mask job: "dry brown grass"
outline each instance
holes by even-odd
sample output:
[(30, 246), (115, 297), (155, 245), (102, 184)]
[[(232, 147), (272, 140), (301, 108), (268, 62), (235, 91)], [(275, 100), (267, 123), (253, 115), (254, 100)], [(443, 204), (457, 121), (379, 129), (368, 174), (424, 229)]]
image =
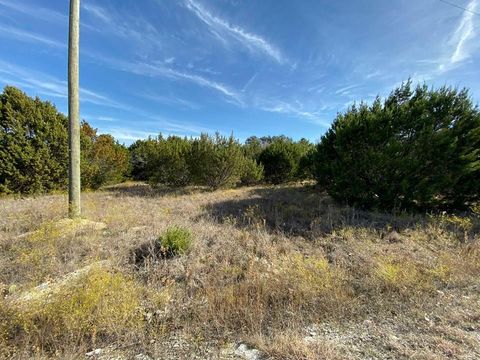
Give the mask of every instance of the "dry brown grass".
[(257, 336), (251, 340), (259, 349), (268, 354), (273, 359), (283, 360), (287, 359), (292, 360), (316, 360), (320, 359), (325, 360), (339, 360), (343, 358), (335, 349), (335, 345), (325, 341), (321, 342), (315, 341), (304, 334), (292, 332), (287, 332), (278, 334), (268, 337)]
[[(212, 341), (220, 348), (223, 341), (247, 341), (274, 359), (401, 358), (440, 358), (455, 357), (469, 359), (479, 357), (479, 274), (480, 270), (479, 219), (474, 216), (445, 216), (393, 215), (367, 212), (340, 206), (310, 187), (260, 187), (210, 192), (197, 188), (171, 190), (139, 184), (127, 184), (83, 195), (84, 217), (105, 223), (108, 228), (57, 226), (66, 210), (66, 196), (58, 195), (22, 199), (0, 198), (0, 284), (5, 295), (0, 302), (0, 344), (5, 356), (54, 356), (67, 358), (96, 347), (140, 349), (154, 356), (164, 356), (156, 344), (180, 333), (191, 343), (202, 344)], [(193, 239), (190, 249), (183, 255), (170, 258), (151, 256), (136, 265), (131, 257), (135, 250), (152, 243), (172, 225), (190, 230)], [(62, 281), (69, 273), (106, 260), (109, 268), (71, 282)], [(59, 289), (57, 293), (32, 301), (22, 300), (34, 287), (46, 282)], [(304, 340), (304, 329), (313, 324), (321, 325), (325, 331), (311, 342)]]

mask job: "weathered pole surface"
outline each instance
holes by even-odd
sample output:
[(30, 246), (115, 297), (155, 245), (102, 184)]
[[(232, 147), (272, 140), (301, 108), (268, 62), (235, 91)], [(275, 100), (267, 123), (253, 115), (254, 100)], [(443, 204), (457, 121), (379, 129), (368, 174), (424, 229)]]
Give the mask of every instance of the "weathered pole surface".
[(81, 216), (81, 206), (80, 193), (81, 189), (80, 178), (80, 133), (79, 110), (79, 24), (80, 0), (70, 0), (69, 23), (68, 63), (68, 105), (69, 127), (69, 218), (76, 218)]

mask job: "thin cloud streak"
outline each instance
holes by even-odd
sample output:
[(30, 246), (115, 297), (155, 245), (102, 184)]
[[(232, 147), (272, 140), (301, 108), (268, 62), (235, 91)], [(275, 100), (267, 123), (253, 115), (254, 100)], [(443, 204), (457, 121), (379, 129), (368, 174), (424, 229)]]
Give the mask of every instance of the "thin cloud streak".
[(113, 23), (112, 19), (110, 17), (104, 9), (98, 6), (91, 4), (82, 2), (82, 9), (90, 13), (104, 22), (109, 24)]
[(140, 94), (141, 97), (156, 102), (171, 106), (178, 106), (182, 108), (197, 110), (201, 108), (199, 105), (191, 101), (186, 100), (175, 96), (168, 96), (158, 95), (150, 93)]
[(57, 24), (58, 23), (67, 24), (68, 18), (65, 14), (60, 13), (56, 11), (41, 7), (33, 7), (28, 5), (22, 4), (22, 2), (18, 0), (14, 1), (0, 0), (0, 5), (10, 9), (24, 14), (28, 16), (32, 17)]
[(101, 6), (88, 2), (82, 2), (82, 9), (93, 17), (101, 21), (104, 25), (100, 26), (89, 25), (91, 29), (93, 29), (101, 33), (108, 33), (115, 36), (128, 39), (130, 44), (140, 44), (145, 48), (155, 47), (162, 48), (162, 36), (152, 24), (140, 16), (133, 16), (132, 14), (126, 13), (119, 14), (112, 9), (107, 10)]
[(214, 130), (210, 128), (204, 127), (189, 123), (181, 123), (153, 115), (149, 115), (149, 119), (154, 121), (149, 121), (148, 123), (159, 127), (159, 129), (166, 133), (176, 134), (183, 133), (190, 135), (199, 135), (202, 133), (213, 133), (219, 129)]
[(143, 63), (130, 64), (130, 69), (139, 74), (157, 76), (161, 76), (173, 79), (182, 79), (196, 84), (200, 86), (210, 88), (215, 90), (231, 98), (240, 103), (241, 103), (237, 93), (229, 88), (225, 85), (211, 80), (206, 78), (199, 75), (184, 72), (175, 70), (171, 68), (149, 64)]
[(456, 63), (464, 60), (468, 58), (469, 54), (468, 50), (466, 46), (467, 41), (474, 37), (475, 33), (474, 24), (474, 13), (476, 9), (477, 5), (477, 0), (472, 0), (467, 7), (468, 11), (465, 11), (461, 21), (454, 35), (453, 39), (457, 40), (457, 44), (454, 52), (451, 58), (451, 63)]
[(138, 75), (153, 77), (163, 77), (176, 80), (182, 80), (190, 82), (202, 87), (210, 88), (219, 92), (232, 100), (236, 104), (242, 106), (244, 105), (242, 98), (236, 91), (221, 83), (196, 74), (194, 74), (174, 69), (163, 64), (154, 64), (139, 62), (131, 62), (99, 56), (100, 55), (91, 54), (92, 58), (96, 61), (100, 60), (102, 64), (123, 71), (129, 72)]
[(474, 45), (472, 41), (476, 34), (475, 29), (476, 24), (475, 22), (474, 13), (478, 4), (478, 0), (471, 0), (459, 23), (449, 41), (448, 53), (444, 55), (442, 59), (438, 61), (439, 63), (437, 70), (440, 74), (456, 68), (462, 63), (470, 58), (471, 54), (478, 45), (476, 42)]
[(303, 109), (303, 106), (296, 106), (292, 104), (285, 102), (279, 101), (274, 103), (261, 105), (259, 106), (261, 110), (269, 112), (291, 115), (307, 120), (312, 123), (325, 127), (329, 127), (331, 124), (320, 117), (320, 114), (317, 112), (313, 112)]
[[(0, 60), (0, 74), (3, 74), (7, 76), (2, 78), (7, 84), (21, 84), (23, 88), (28, 88), (33, 90), (39, 94), (60, 98), (67, 98), (67, 82), (63, 80), (60, 80), (44, 73), (32, 71), (10, 63)], [(87, 102), (98, 105), (125, 110), (130, 110), (130, 107), (127, 106), (113, 100), (106, 96), (85, 88), (80, 88), (80, 100), (83, 102)]]
[(209, 27), (214, 34), (222, 41), (226, 42), (226, 40), (222, 34), (230, 35), (239, 41), (241, 44), (250, 49), (254, 49), (261, 52), (270, 57), (282, 65), (286, 60), (281, 53), (276, 47), (260, 36), (255, 34), (250, 33), (239, 27), (234, 25), (232, 25), (225, 20), (215, 16), (212, 14), (201, 5), (193, 0), (186, 0), (185, 3), (187, 8)]
[(13, 38), (17, 40), (28, 42), (39, 43), (53, 47), (64, 49), (66, 48), (66, 43), (62, 43), (58, 41), (30, 32), (25, 31), (20, 29), (8, 26), (0, 25), (0, 36), (7, 38)]
[(112, 135), (115, 139), (119, 140), (123, 140), (125, 142), (132, 142), (138, 140), (145, 139), (149, 137), (155, 137), (159, 134), (155, 131), (140, 131), (134, 130), (127, 128), (120, 128), (116, 127), (114, 128), (103, 128), (99, 129), (99, 134), (107, 134)]

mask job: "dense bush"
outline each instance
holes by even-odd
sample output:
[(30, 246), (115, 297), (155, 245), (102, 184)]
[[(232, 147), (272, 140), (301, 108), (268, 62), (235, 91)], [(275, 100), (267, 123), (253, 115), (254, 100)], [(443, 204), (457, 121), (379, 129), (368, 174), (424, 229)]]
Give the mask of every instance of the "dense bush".
[[(32, 99), (20, 90), (8, 85), (0, 96), (0, 193), (37, 193), (66, 188), (68, 172), (68, 121), (65, 115), (61, 114), (51, 103), (42, 101), (38, 98)], [(96, 130), (90, 127), (87, 123), (83, 123), (81, 129), (81, 145), (82, 157), (81, 162), (83, 187), (96, 188), (104, 184), (121, 181), (129, 170), (129, 153), (123, 146), (116, 143), (110, 135), (97, 135)]]
[(257, 161), (258, 162), (259, 161), (259, 157), (262, 151), (265, 147), (264, 142), (263, 144), (262, 139), (255, 136), (251, 136), (245, 140), (245, 142), (243, 146), (243, 151), (246, 158), (252, 159)]
[(345, 114), (339, 114), (329, 130), (322, 138), (317, 150), (315, 165), (318, 182), (335, 198), (363, 206), (376, 206), (384, 208), (431, 208), (437, 206), (460, 206), (480, 198), (480, 113), (478, 107), (473, 105), (467, 90), (458, 90), (446, 87), (436, 90), (422, 86), (412, 89), (410, 81), (395, 90), (383, 102), (378, 98), (370, 107), (366, 104), (354, 105)]
[(213, 189), (217, 189), (223, 187), (229, 187), (237, 185), (240, 181), (243, 169), (244, 161), (244, 157), (241, 146), (238, 141), (231, 136), (227, 138), (217, 133), (214, 137), (202, 134), (200, 138), (193, 140), (189, 161), (191, 171), (194, 183), (200, 185), (205, 185)]
[(111, 135), (105, 134), (97, 135), (97, 130), (92, 128), (84, 121), (81, 127), (81, 175), (82, 177), (81, 182), (83, 188), (87, 188), (96, 189), (103, 185), (122, 182), (128, 175), (130, 167), (130, 162), (128, 149), (124, 146), (115, 141)]
[(189, 155), (191, 151), (191, 143), (188, 139), (175, 136), (171, 136), (166, 139), (160, 136), (156, 144), (156, 150), (151, 159), (152, 161), (152, 169), (149, 178), (152, 182), (166, 184), (172, 186), (184, 186), (190, 184), (191, 178), (190, 169), (188, 163)]
[(152, 160), (156, 158), (158, 143), (157, 139), (150, 138), (143, 140), (138, 140), (132, 144), (129, 148), (131, 163), (131, 175), (134, 180), (146, 181), (153, 176), (155, 163), (155, 162)]
[(197, 139), (193, 138), (189, 139), (172, 136), (165, 138), (161, 135), (155, 139), (139, 140), (130, 147), (132, 166), (132, 175), (134, 179), (148, 181), (154, 184), (163, 184), (171, 186), (200, 185), (215, 189), (223, 187), (231, 187), (238, 184), (251, 185), (259, 182), (263, 177), (263, 167), (254, 159), (245, 154), (245, 150), (238, 141), (231, 136), (227, 138), (218, 134), (214, 136), (203, 134)]
[(269, 183), (278, 184), (308, 177), (307, 162), (301, 160), (313, 149), (313, 145), (304, 139), (294, 143), (291, 139), (281, 137), (274, 139), (272, 143), (266, 146), (259, 156), (259, 161), (264, 167), (265, 178)]
[(264, 169), (263, 165), (258, 163), (255, 159), (245, 158), (241, 176), (240, 180), (241, 184), (246, 186), (258, 184), (263, 178), (264, 173)]
[(7, 86), (0, 96), (0, 192), (28, 193), (45, 192), (66, 187), (68, 158), (67, 145), (68, 138), (67, 131), (67, 120), (50, 102), (42, 102), (39, 98), (33, 99), (16, 88)]
[(268, 182), (276, 184), (299, 179), (312, 178), (312, 155), (315, 150), (315, 146), (305, 139), (296, 142), (284, 136), (266, 137), (249, 137), (242, 146), (233, 136), (227, 137), (217, 134), (213, 136), (203, 134), (198, 138), (181, 138), (173, 136), (165, 138), (161, 135), (155, 139), (139, 140), (130, 147), (132, 166), (132, 176), (137, 180), (149, 181), (154, 184), (164, 184), (172, 186), (196, 185), (207, 186), (214, 189), (239, 185), (252, 185), (257, 184), (265, 178)]

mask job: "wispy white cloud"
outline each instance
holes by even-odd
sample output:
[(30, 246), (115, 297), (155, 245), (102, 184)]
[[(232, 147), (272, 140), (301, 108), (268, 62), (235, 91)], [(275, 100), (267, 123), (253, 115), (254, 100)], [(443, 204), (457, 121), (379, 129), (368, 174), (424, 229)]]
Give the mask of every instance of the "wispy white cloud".
[(252, 77), (251, 76), (247, 82), (246, 82), (241, 91), (244, 92), (248, 89), (253, 82), (254, 82), (258, 75), (258, 73), (255, 73)]
[[(203, 133), (213, 133), (214, 130), (189, 123), (184, 123), (173, 121), (154, 115), (142, 114), (146, 116), (141, 125), (149, 130), (136, 130), (123, 126), (99, 126), (99, 133), (103, 133), (110, 134), (122, 142), (129, 143), (138, 140), (157, 136), (161, 133), (164, 135), (188, 136), (197, 136)], [(125, 119), (115, 119), (116, 124), (122, 124), (133, 123)], [(94, 119), (99, 120), (99, 117), (91, 116), (93, 117), (86, 117), (87, 120)]]
[(352, 90), (359, 88), (362, 85), (356, 84), (352, 84), (354, 85), (343, 86), (345, 87), (340, 88), (335, 91), (335, 94), (339, 95), (344, 96), (350, 95)]
[(226, 35), (234, 38), (248, 49), (263, 53), (279, 63), (283, 63), (287, 62), (282, 53), (273, 45), (259, 35), (248, 32), (240, 27), (229, 23), (229, 22), (219, 17), (215, 16), (200, 4), (193, 0), (185, 0), (186, 7), (204, 23), (208, 26), (211, 31), (221, 40), (225, 43), (227, 43)]
[(15, 1), (5, 0), (0, 0), (0, 6), (2, 6), (10, 9), (24, 14), (28, 16), (40, 19), (46, 21), (58, 24), (59, 23), (67, 24), (68, 18), (65, 14), (46, 8), (39, 6), (34, 6), (26, 4), (24, 2), (16, 0)]
[(164, 134), (172, 134), (179, 135), (177, 134), (194, 135), (198, 135), (202, 133), (213, 133), (219, 129), (213, 129), (186, 122), (180, 122), (153, 115), (147, 116), (151, 121), (147, 122), (152, 125), (158, 128), (160, 133), (161, 132)]
[(158, 135), (158, 131), (147, 131), (133, 130), (129, 128), (109, 127), (111, 128), (99, 128), (99, 134), (109, 134), (113, 136), (113, 137), (121, 142), (125, 142), (129, 143), (137, 140), (144, 139), (148, 138), (149, 136), (154, 137)]
[(101, 121), (111, 122), (115, 122), (118, 120), (112, 117), (106, 116), (98, 116), (97, 119)]
[(451, 60), (452, 63), (456, 63), (462, 61), (466, 59), (470, 56), (467, 45), (467, 42), (474, 37), (475, 33), (474, 24), (474, 14), (477, 7), (477, 0), (472, 0), (468, 5), (467, 10), (469, 11), (465, 11), (461, 21), (453, 36), (452, 40), (456, 45), (455, 50), (452, 55)]
[(101, 7), (87, 2), (82, 2), (82, 9), (88, 12), (94, 16), (98, 18), (105, 23), (109, 23), (109, 24), (113, 23), (113, 22), (112, 18), (108, 15), (107, 11)]
[(243, 106), (243, 100), (240, 94), (223, 83), (210, 79), (200, 75), (169, 67), (162, 63), (130, 62), (112, 58), (105, 57), (98, 55), (92, 54), (94, 61), (98, 61), (107, 66), (115, 68), (115, 69), (139, 75), (153, 77), (162, 77), (177, 80), (182, 80), (190, 82), (202, 87), (210, 88), (222, 94), (235, 103), (235, 104)]
[(155, 26), (153, 25), (142, 16), (137, 16), (130, 13), (117, 11), (115, 7), (110, 7), (107, 9), (99, 5), (90, 1), (83, 1), (81, 6), (83, 10), (94, 18), (100, 21), (103, 25), (93, 24), (89, 26), (98, 32), (128, 39), (128, 44), (131, 44), (138, 49), (140, 47), (144, 49), (153, 47), (162, 48), (163, 42), (162, 34), (158, 32)]
[(260, 109), (264, 111), (282, 114), (291, 115), (308, 121), (315, 124), (320, 125), (324, 127), (329, 127), (330, 123), (321, 116), (320, 112), (307, 110), (304, 106), (297, 101), (295, 104), (283, 101), (266, 101), (264, 100), (257, 104)]
[[(67, 98), (67, 82), (56, 78), (44, 73), (30, 70), (8, 62), (0, 60), (0, 74), (3, 74), (2, 79), (6, 84), (15, 85), (34, 90), (36, 93), (58, 98)], [(108, 107), (126, 110), (131, 109), (126, 105), (122, 104), (102, 94), (85, 88), (80, 88), (80, 101)]]
[(143, 63), (139, 63), (135, 64), (130, 64), (130, 69), (139, 74), (167, 77), (173, 79), (182, 79), (196, 84), (200, 86), (210, 88), (215, 90), (230, 98), (240, 104), (242, 103), (241, 99), (237, 92), (229, 88), (228, 86), (216, 81), (211, 80), (205, 77), (199, 75), (177, 70), (160, 65), (156, 65)]
[(471, 0), (468, 5), (459, 23), (449, 41), (448, 53), (441, 59), (439, 61), (438, 72), (444, 72), (456, 68), (461, 63), (470, 58), (472, 51), (479, 46), (478, 42), (472, 42), (476, 34), (476, 29), (478, 22), (475, 21), (475, 14), (478, 4), (478, 0)]
[(165, 135), (190, 136), (196, 137), (202, 133), (212, 133), (218, 130), (205, 127), (189, 122), (185, 122), (173, 120), (138, 109), (132, 109), (131, 113), (135, 114), (136, 118), (141, 117), (142, 130), (131, 129), (130, 125), (136, 123), (128, 115), (119, 117), (89, 114), (82, 115), (82, 118), (93, 124), (99, 128), (99, 133), (111, 134), (117, 139), (127, 143), (146, 138), (150, 136), (155, 137), (161, 134)]
[(22, 41), (27, 42), (38, 43), (49, 46), (63, 49), (66, 48), (66, 44), (47, 37), (20, 29), (0, 24), (0, 36), (7, 38), (11, 38)]
[(167, 105), (173, 106), (177, 106), (183, 108), (191, 109), (195, 110), (200, 109), (200, 105), (188, 100), (183, 99), (173, 95), (169, 96), (160, 95), (151, 93), (146, 93), (144, 94), (140, 94), (140, 96), (146, 99), (161, 103)]

